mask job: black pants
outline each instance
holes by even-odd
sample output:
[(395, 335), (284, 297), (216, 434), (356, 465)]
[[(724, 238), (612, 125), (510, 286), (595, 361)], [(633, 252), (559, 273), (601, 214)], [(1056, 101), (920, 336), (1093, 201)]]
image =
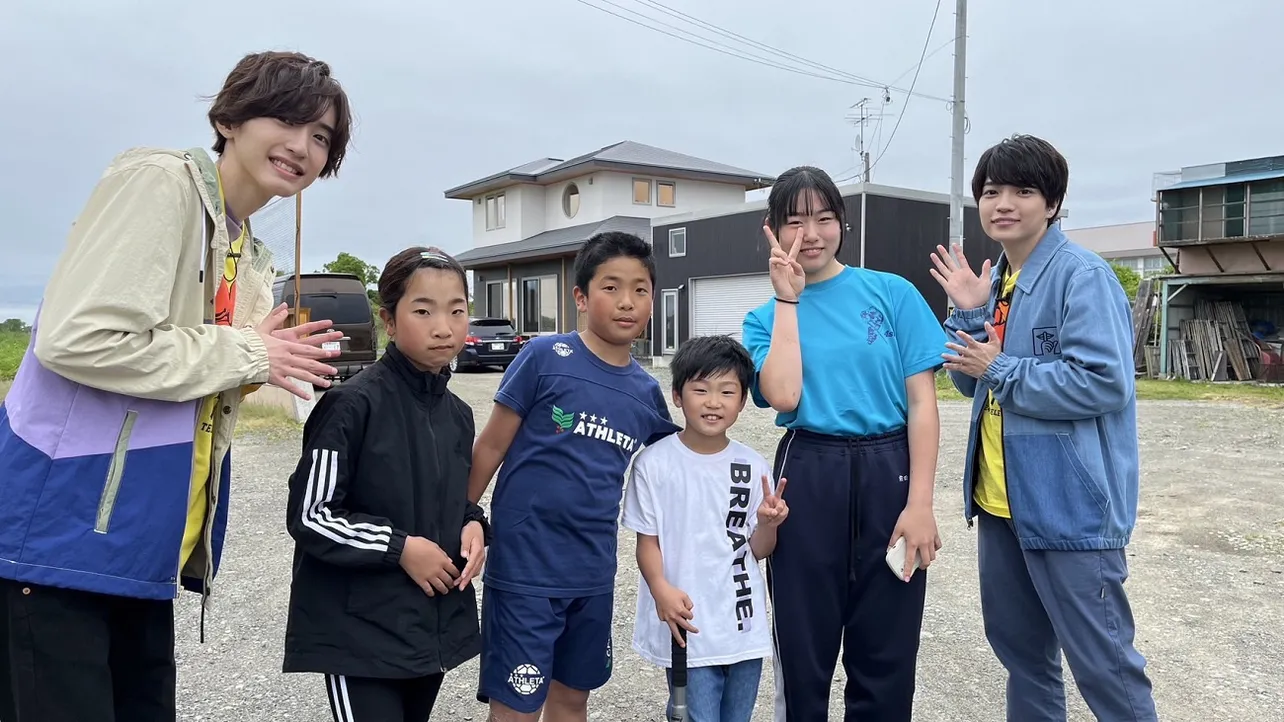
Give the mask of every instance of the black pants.
[(171, 600), (159, 601), (120, 598), (0, 579), (0, 595), (4, 596), (9, 683), (16, 707), (15, 719), (4, 718), (2, 722), (174, 722), (176, 681), (173, 604)]
[(428, 722), (445, 675), (441, 673), (424, 677), (408, 679), (379, 679), (326, 675), (325, 679), (330, 706), (336, 722)]
[(784, 722), (821, 722), (828, 719), (828, 704), (833, 675), (841, 643), (847, 682), (845, 693), (845, 722), (907, 722), (911, 720), (917, 658), (926, 587), (926, 571), (918, 570), (907, 584), (886, 566), (885, 557), (891, 535), (908, 499), (909, 455), (907, 433), (903, 430), (876, 437), (841, 438), (789, 430), (778, 444), (774, 474), (788, 480), (789, 519), (779, 528), (777, 545), (767, 564), (769, 591), (772, 599), (776, 664), (782, 683), (777, 685), (777, 708), (785, 711)]
[(17, 718), (13, 697), (12, 679), (9, 661), (8, 605), (6, 589), (0, 588), (0, 722), (13, 722)]

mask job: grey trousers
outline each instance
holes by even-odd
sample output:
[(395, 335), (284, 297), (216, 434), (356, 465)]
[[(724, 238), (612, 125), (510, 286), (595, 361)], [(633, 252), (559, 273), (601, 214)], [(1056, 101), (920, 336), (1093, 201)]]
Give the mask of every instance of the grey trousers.
[(1021, 550), (1010, 520), (995, 517), (978, 509), (978, 554), (982, 611), (986, 635), (994, 654), (1007, 670), (1007, 721), (1012, 722), (1065, 722), (1067, 716), (1061, 658), (1063, 652), (1085, 701), (1097, 719), (1115, 722), (1155, 722), (1157, 714), (1143, 656), (1134, 647), (1135, 625), (1123, 586), (1128, 574), (1124, 550), (1080, 551)]

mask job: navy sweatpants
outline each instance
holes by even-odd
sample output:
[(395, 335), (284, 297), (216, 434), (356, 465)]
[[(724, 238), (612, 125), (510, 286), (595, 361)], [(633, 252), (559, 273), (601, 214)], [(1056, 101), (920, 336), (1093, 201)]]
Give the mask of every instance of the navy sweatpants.
[(1144, 671), (1145, 660), (1134, 646), (1135, 625), (1123, 586), (1127, 575), (1125, 550), (1077, 551), (1022, 550), (1009, 520), (996, 517), (978, 509), (978, 557), (982, 611), (986, 635), (997, 658), (1007, 670), (1007, 719), (1012, 722), (1065, 722), (1067, 717), (1061, 658), (1062, 649), (1085, 702), (1098, 719), (1122, 722), (1150, 722), (1157, 719), (1151, 684)]
[(775, 476), (788, 479), (789, 519), (779, 527), (777, 545), (766, 566), (773, 611), (776, 682), (775, 722), (825, 722), (832, 681), (841, 642), (846, 676), (845, 721), (910, 722), (917, 658), (926, 587), (926, 572), (920, 569), (907, 584), (886, 566), (885, 557), (891, 535), (909, 497), (909, 442), (905, 430), (874, 437), (842, 438), (790, 430), (781, 439), (776, 453)]

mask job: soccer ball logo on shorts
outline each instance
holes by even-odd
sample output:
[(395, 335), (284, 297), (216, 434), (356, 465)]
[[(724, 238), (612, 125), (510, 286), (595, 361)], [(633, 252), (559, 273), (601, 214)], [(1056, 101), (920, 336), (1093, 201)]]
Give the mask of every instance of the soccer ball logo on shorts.
[(538, 690), (544, 681), (544, 677), (536, 666), (529, 664), (523, 664), (516, 667), (509, 676), (508, 682), (516, 692), (524, 696), (532, 694)]

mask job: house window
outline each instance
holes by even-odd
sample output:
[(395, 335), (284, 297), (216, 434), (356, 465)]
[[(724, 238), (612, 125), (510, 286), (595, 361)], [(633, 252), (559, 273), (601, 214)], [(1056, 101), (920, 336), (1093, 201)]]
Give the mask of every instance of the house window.
[(1199, 237), (1200, 189), (1187, 189), (1175, 191), (1162, 192), (1160, 204), (1161, 226), (1161, 241), (1197, 240)]
[(678, 345), (678, 291), (674, 289), (667, 289), (662, 292), (662, 353), (669, 354), (676, 352)]
[(1273, 180), (1249, 184), (1249, 235), (1275, 235), (1284, 234), (1284, 180)]
[(562, 202), (563, 206), (563, 211), (567, 218), (574, 218), (578, 212), (580, 205), (580, 193), (576, 183), (571, 183), (564, 189)]
[(507, 303), (506, 282), (502, 281), (487, 282), (485, 286), (486, 300), (485, 312), (487, 316), (494, 318), (508, 318), (507, 308)]
[(521, 333), (531, 334), (542, 333), (555, 333), (558, 327), (559, 309), (558, 285), (556, 276), (544, 276), (524, 279), (522, 283), (522, 298)]
[(1140, 270), (1143, 276), (1164, 273), (1168, 272), (1170, 266), (1166, 258), (1162, 256), (1154, 257), (1153, 256), (1142, 259), (1142, 267)]
[(657, 181), (657, 205), (664, 207), (676, 207), (676, 187), (675, 182)]
[(1244, 236), (1244, 217), (1245, 211), (1244, 184), (1203, 188), (1201, 196), (1200, 239), (1205, 240), (1240, 237)]
[(651, 205), (651, 181), (648, 179), (639, 179), (635, 178), (633, 181), (633, 204)]
[(686, 250), (686, 232), (685, 228), (670, 229), (668, 238), (669, 246), (668, 253), (669, 257), (678, 257), (685, 256)]
[(502, 193), (486, 197), (486, 226), (487, 230), (501, 229), (505, 227), (505, 194)]

